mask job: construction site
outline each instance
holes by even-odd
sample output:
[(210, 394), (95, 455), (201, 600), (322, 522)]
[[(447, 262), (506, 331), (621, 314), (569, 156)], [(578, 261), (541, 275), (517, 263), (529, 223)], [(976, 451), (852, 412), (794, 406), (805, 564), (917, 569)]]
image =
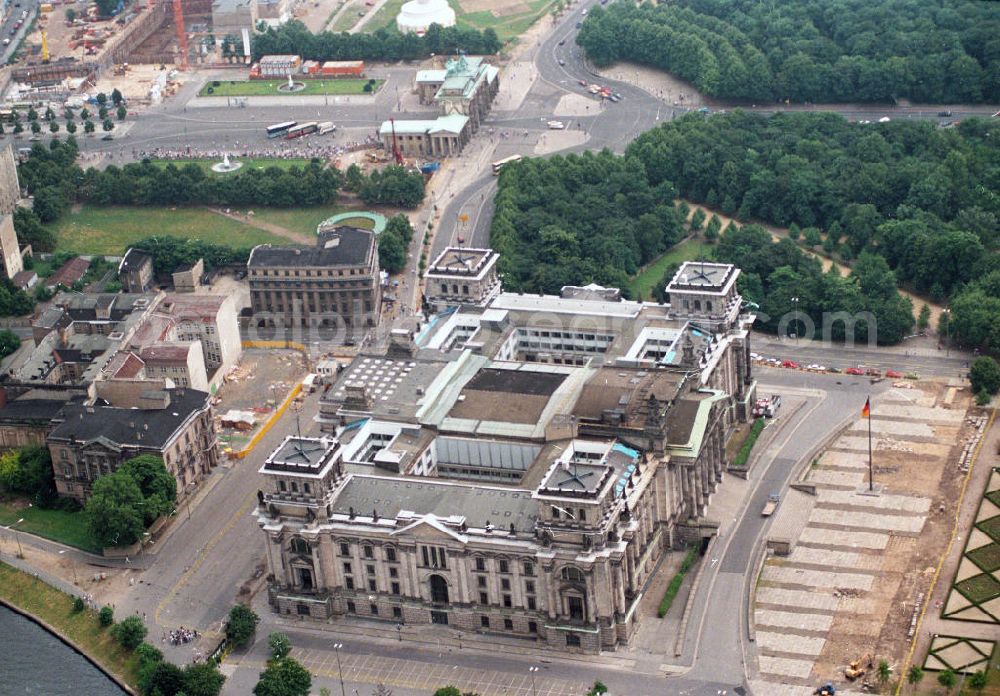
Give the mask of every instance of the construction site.
[[(835, 438), (824, 452), (807, 466), (780, 505), (768, 537), (769, 555), (761, 568), (752, 615), (758, 654), (757, 667), (760, 680), (773, 686), (775, 694), (875, 692), (899, 677), (927, 602), (937, 566), (949, 545), (955, 517), (955, 505), (985, 429), (987, 416), (972, 409), (969, 391), (932, 381), (897, 384), (879, 396), (869, 419), (860, 415)], [(879, 673), (879, 664), (884, 661), (893, 674)], [(869, 468), (869, 425), (871, 437), (871, 480)]]

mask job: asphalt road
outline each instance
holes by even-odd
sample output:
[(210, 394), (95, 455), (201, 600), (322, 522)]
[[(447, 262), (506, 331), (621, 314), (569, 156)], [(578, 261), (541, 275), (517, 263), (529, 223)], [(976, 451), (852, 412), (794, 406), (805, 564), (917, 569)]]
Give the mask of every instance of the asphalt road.
[[(7, 15), (0, 25), (0, 41), (11, 39), (7, 45), (0, 45), (0, 64), (5, 64), (16, 49), (26, 33), (41, 0), (11, 0)], [(15, 29), (15, 24), (22, 19), (22, 14), (25, 11), (29, 12), (27, 18), (22, 21), (21, 27)]]

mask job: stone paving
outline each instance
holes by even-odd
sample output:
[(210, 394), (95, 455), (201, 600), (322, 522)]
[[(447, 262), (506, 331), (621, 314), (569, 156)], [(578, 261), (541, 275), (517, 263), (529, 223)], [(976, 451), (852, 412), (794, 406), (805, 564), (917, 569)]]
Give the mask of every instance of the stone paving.
[(907, 466), (924, 468), (916, 479), (922, 485), (941, 471), (965, 416), (964, 410), (928, 397), (927, 392), (891, 390), (882, 395), (871, 424), (878, 487), (874, 495), (868, 492), (868, 421), (859, 417), (803, 475), (802, 482), (816, 487), (807, 507), (778, 508), (769, 537), (794, 526), (781, 516), (790, 514), (806, 520), (788, 556), (771, 558), (765, 563), (755, 596), (754, 614), (759, 682), (753, 682), (755, 692), (778, 696), (809, 694), (819, 685), (832, 680), (840, 688), (849, 651), (859, 654), (887, 649), (878, 643), (897, 593), (907, 593), (908, 559), (913, 558), (932, 512), (932, 492), (907, 483)]

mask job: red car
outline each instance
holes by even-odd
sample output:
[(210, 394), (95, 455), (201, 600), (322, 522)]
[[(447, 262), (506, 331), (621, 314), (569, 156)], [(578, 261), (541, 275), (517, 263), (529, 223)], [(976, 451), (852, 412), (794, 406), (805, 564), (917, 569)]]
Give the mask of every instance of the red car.
[(903, 378), (903, 373), (891, 369), (886, 371), (885, 377), (895, 379)]
[(581, 80), (583, 79), (577, 81), (580, 86), (586, 87), (588, 84), (586, 80)]
[(782, 367), (786, 368), (797, 369), (799, 368), (799, 365), (793, 361), (789, 360), (782, 361)]
[(856, 367), (850, 367), (845, 370), (845, 373), (851, 375), (860, 376), (864, 375), (864, 370), (860, 368)]

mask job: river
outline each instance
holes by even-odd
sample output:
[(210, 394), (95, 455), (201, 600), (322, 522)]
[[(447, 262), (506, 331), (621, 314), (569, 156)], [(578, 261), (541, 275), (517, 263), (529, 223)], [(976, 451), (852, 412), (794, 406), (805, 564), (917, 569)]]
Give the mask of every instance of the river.
[(112, 681), (88, 661), (57, 638), (30, 620), (0, 605), (0, 692), (5, 696), (18, 696), (22, 694), (45, 696), (121, 696), (125, 693)]

